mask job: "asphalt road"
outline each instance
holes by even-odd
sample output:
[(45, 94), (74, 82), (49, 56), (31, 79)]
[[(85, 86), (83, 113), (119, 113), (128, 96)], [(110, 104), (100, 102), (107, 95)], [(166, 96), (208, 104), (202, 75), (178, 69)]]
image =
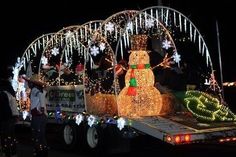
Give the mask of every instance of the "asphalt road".
[[(236, 155), (236, 143), (218, 144), (206, 144), (186, 145), (175, 147), (177, 146), (171, 146), (163, 143), (151, 137), (147, 136), (140, 136), (130, 141), (127, 146), (123, 145), (119, 151), (106, 153), (104, 152), (97, 153), (93, 153), (86, 151), (77, 149), (73, 150), (68, 150), (64, 148), (63, 144), (55, 132), (55, 128), (48, 128), (47, 134), (48, 144), (50, 148), (49, 151), (49, 157), (73, 157), (96, 156), (110, 156), (121, 157), (119, 156), (125, 157), (136, 156), (134, 157), (140, 156), (144, 157), (145, 156), (156, 156), (160, 157), (173, 156), (173, 157), (180, 156), (202, 157), (209, 156), (221, 156)], [(18, 126), (16, 130), (18, 141), (18, 157), (32, 157), (32, 152), (31, 133), (29, 127), (20, 127)], [(129, 144), (129, 149), (124, 150)], [(107, 149), (111, 149), (108, 146)], [(103, 149), (106, 150), (106, 148)], [(122, 149), (123, 146), (123, 150)]]

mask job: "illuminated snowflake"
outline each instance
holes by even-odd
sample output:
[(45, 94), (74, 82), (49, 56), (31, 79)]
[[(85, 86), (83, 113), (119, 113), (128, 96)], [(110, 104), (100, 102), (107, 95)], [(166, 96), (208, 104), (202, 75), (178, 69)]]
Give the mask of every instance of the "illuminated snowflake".
[(117, 121), (117, 126), (121, 131), (124, 127), (126, 122), (125, 119), (121, 117), (121, 119), (120, 117)]
[(48, 63), (48, 58), (44, 56), (41, 58), (41, 61), (43, 65), (47, 65)]
[(171, 46), (171, 42), (166, 39), (166, 41), (165, 39), (162, 43), (162, 48), (165, 48), (166, 50), (170, 48)]
[(179, 62), (181, 61), (181, 56), (176, 52), (175, 51), (172, 57), (175, 63), (177, 63), (179, 67)]
[(92, 55), (95, 56), (98, 54), (99, 54), (99, 48), (95, 46), (92, 46), (90, 49)]
[(28, 117), (26, 116), (29, 116), (29, 112), (28, 112), (24, 110), (22, 114), (24, 114), (22, 116), (24, 120)]
[(74, 34), (70, 31), (69, 31), (65, 33), (66, 39), (68, 39), (72, 37), (73, 35)]
[(105, 43), (100, 43), (99, 47), (102, 52), (106, 47), (105, 48)]
[(147, 19), (146, 22), (146, 27), (149, 28), (153, 27), (154, 25), (154, 20), (152, 19)]
[(53, 54), (51, 55), (57, 56), (55, 55), (59, 54), (59, 48), (54, 47), (55, 48), (53, 48), (51, 53)]
[(105, 29), (110, 32), (110, 33), (114, 31), (114, 24), (110, 22), (107, 23), (109, 24), (105, 24)]
[(96, 119), (93, 115), (90, 115), (87, 120), (88, 120), (88, 124), (91, 128), (95, 123)]
[(80, 124), (83, 120), (84, 119), (83, 115), (79, 114), (77, 115), (76, 116), (76, 124), (79, 125), (80, 125)]
[(128, 22), (126, 29), (128, 30), (132, 30), (132, 26), (133, 28), (132, 23), (133, 22)]

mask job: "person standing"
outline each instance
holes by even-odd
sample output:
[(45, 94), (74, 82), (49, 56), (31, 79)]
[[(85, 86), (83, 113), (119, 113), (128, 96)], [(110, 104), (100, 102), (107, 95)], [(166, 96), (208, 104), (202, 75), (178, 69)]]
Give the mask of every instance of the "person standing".
[(15, 96), (15, 92), (12, 87), (10, 82), (11, 74), (12, 70), (8, 67), (4, 69), (1, 69), (0, 88), (0, 130), (1, 144), (3, 151), (5, 157), (16, 157), (17, 155), (16, 143), (17, 143), (15, 136), (15, 125), (17, 121), (19, 118), (19, 112), (17, 109), (17, 104)]
[(31, 106), (30, 108), (32, 117), (31, 125), (32, 129), (32, 133), (34, 144), (34, 156), (37, 157), (46, 157), (48, 156), (48, 152), (46, 138), (45, 131), (47, 120), (47, 112), (46, 108), (45, 99), (46, 91), (44, 87), (45, 87), (45, 83), (41, 80), (39, 75), (35, 74), (28, 80), (29, 87), (31, 90), (30, 96)]

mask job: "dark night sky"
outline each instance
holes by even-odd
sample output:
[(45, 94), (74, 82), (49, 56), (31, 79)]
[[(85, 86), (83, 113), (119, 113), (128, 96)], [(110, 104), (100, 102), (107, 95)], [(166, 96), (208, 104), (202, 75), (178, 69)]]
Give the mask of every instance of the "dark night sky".
[[(117, 12), (127, 9), (135, 9), (139, 10), (148, 7), (157, 5), (158, 0), (111, 0), (108, 4), (108, 0), (92, 1), (87, 0), (82, 2), (82, 0), (67, 0), (63, 1), (57, 0), (58, 1), (46, 0), (32, 0), (29, 2), (8, 2), (1, 6), (5, 8), (5, 11), (1, 10), (1, 21), (2, 31), (1, 31), (3, 42), (1, 45), (2, 51), (1, 53), (6, 55), (6, 57), (0, 57), (4, 64), (14, 64), (17, 56), (21, 56), (29, 44), (35, 39), (45, 33), (55, 32), (66, 26), (78, 24), (83, 24), (83, 23), (91, 20), (104, 19)], [(224, 80), (229, 81), (236, 80), (236, 72), (229, 67), (235, 67), (236, 64), (233, 60), (231, 55), (235, 51), (233, 47), (234, 43), (233, 37), (235, 36), (235, 32), (233, 23), (234, 15), (233, 0), (225, 0), (221, 2), (210, 0), (163, 0), (162, 3), (175, 9), (181, 12), (190, 18), (200, 31), (209, 47), (212, 58), (216, 65), (214, 65), (215, 69), (219, 71), (218, 61), (217, 42), (215, 24), (216, 18), (219, 22), (221, 45), (221, 49), (223, 66)]]

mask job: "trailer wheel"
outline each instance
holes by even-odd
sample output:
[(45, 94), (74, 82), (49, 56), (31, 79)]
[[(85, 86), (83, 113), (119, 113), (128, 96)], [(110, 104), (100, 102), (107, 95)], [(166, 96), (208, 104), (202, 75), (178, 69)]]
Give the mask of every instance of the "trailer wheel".
[(74, 149), (76, 145), (80, 143), (82, 144), (82, 138), (81, 138), (83, 135), (83, 129), (81, 129), (81, 126), (77, 126), (74, 122), (69, 122), (64, 124), (62, 132), (64, 144), (66, 149)]
[(99, 127), (94, 127), (95, 126), (91, 127), (87, 127), (86, 132), (87, 130), (86, 134), (86, 138), (87, 144), (90, 150), (95, 151), (93, 152), (97, 152), (97, 151), (102, 149), (104, 143), (103, 130), (103, 129)]
[(99, 136), (98, 131), (96, 127), (89, 127), (87, 130), (87, 142), (89, 147), (93, 149), (97, 147), (99, 142)]

